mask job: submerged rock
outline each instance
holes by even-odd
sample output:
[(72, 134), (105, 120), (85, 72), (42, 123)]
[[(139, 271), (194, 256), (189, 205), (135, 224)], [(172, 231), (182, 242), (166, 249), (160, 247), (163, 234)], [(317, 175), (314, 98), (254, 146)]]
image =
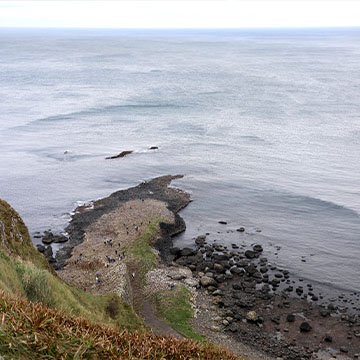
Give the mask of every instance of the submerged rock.
[(104, 158), (107, 159), (112, 159), (121, 158), (134, 152), (132, 151), (123, 151), (117, 155), (112, 156)]

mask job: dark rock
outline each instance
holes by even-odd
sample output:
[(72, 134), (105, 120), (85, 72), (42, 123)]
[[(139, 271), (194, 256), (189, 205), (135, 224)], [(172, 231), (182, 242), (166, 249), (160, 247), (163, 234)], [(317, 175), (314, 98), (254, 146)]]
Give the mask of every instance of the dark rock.
[(206, 236), (204, 235), (200, 235), (202, 236), (198, 236), (195, 240), (195, 243), (198, 245), (204, 245), (205, 243)]
[(340, 348), (340, 352), (347, 353), (348, 353), (348, 349), (344, 346), (341, 346)]
[(320, 310), (320, 314), (322, 317), (326, 317), (330, 315), (330, 311), (326, 309), (322, 309)]
[(253, 251), (249, 250), (247, 250), (246, 252), (245, 250), (245, 255), (248, 259), (252, 259), (255, 258), (255, 253)]
[(41, 245), (42, 244), (37, 244), (36, 246), (38, 251), (42, 253), (44, 253), (45, 249), (46, 249), (45, 246)]
[(180, 255), (183, 256), (188, 256), (195, 255), (196, 251), (195, 253), (194, 249), (188, 248), (183, 248), (182, 250), (181, 248)]
[(254, 245), (253, 247), (253, 251), (258, 252), (263, 252), (263, 250), (262, 246), (257, 244), (258, 245)]
[(221, 264), (215, 263), (213, 268), (214, 270), (215, 271), (219, 273), (225, 273), (226, 271), (226, 270)]
[(155, 150), (159, 148), (156, 146), (152, 146), (148, 149), (153, 150)]
[(220, 221), (217, 223), (225, 225), (228, 223), (225, 221)]
[(169, 250), (170, 254), (177, 256), (179, 256), (181, 252), (181, 249), (177, 247), (171, 247)]
[(237, 332), (237, 327), (234, 325), (233, 325), (229, 327), (229, 331), (233, 332), (233, 333)]
[(257, 267), (253, 264), (251, 264), (245, 267), (245, 271), (250, 275), (252, 275), (256, 273), (257, 271)]
[(333, 340), (333, 339), (330, 335), (326, 334), (324, 338), (324, 341), (327, 342), (332, 342)]
[(237, 229), (235, 230), (239, 232), (244, 232), (245, 230), (245, 228), (243, 227), (241, 227)]
[(235, 290), (242, 290), (243, 288), (242, 284), (240, 284), (234, 283), (236, 284), (232, 284), (232, 288)]
[(213, 256), (214, 260), (219, 261), (223, 261), (228, 259), (229, 257), (228, 255), (224, 254), (218, 254), (217, 253), (213, 254)]
[(44, 254), (46, 258), (49, 258), (53, 256), (53, 251), (51, 246), (50, 245), (46, 247), (44, 251)]
[(59, 235), (55, 235), (54, 238), (53, 242), (56, 243), (63, 243), (68, 241), (68, 238), (65, 236)]
[(132, 151), (123, 151), (117, 155), (116, 155), (109, 157), (104, 158), (106, 159), (112, 159), (121, 158), (134, 152)]
[(214, 277), (217, 282), (220, 283), (224, 282), (226, 279), (225, 275), (223, 274), (218, 274), (220, 275), (215, 275), (215, 277)]
[(243, 271), (243, 270), (237, 267), (232, 267), (230, 270), (231, 273), (234, 274), (238, 274), (238, 275), (244, 272)]
[(304, 322), (302, 323), (301, 323), (300, 327), (300, 331), (303, 332), (307, 332), (311, 331), (312, 327), (308, 322)]
[(293, 314), (288, 314), (286, 320), (289, 322), (295, 322), (295, 315)]

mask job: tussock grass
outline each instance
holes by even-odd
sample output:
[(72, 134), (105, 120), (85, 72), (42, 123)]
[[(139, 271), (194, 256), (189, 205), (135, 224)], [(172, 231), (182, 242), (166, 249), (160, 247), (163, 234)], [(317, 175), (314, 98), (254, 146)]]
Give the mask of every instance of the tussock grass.
[(118, 330), (101, 325), (92, 324), (84, 318), (75, 316), (69, 316), (63, 311), (54, 310), (37, 303), (32, 303), (22, 299), (9, 297), (0, 290), (0, 354), (6, 359), (36, 359), (40, 360), (51, 359), (105, 359), (110, 360), (115, 359), (120, 360), (124, 359), (133, 360), (167, 359), (196, 360), (233, 360), (237, 358), (225, 350), (208, 344), (201, 344), (191, 340), (178, 340), (174, 338), (158, 336), (153, 334), (147, 333), (130, 332), (126, 330), (119, 332)]

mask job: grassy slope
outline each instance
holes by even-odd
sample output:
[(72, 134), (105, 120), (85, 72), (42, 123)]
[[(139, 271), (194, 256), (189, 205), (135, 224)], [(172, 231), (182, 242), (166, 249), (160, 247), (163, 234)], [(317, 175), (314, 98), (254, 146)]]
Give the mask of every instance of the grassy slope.
[[(5, 359), (166, 359), (185, 359), (232, 360), (237, 358), (223, 349), (216, 348), (210, 344), (202, 344), (189, 340), (179, 340), (154, 335), (145, 331), (143, 325), (131, 307), (126, 304), (116, 294), (96, 295), (71, 287), (61, 280), (47, 263), (43, 255), (33, 248), (27, 228), (18, 214), (5, 202), (0, 199), (0, 354)], [(156, 265), (156, 255), (151, 251), (150, 244), (157, 233), (158, 227), (152, 223), (138, 245), (130, 250), (143, 267), (144, 279), (147, 272)], [(180, 310), (188, 316), (188, 294), (182, 293), (174, 299), (165, 296), (164, 318), (172, 317), (174, 308)], [(195, 337), (190, 328), (183, 331), (181, 325), (179, 329), (189, 336)]]
[(234, 356), (223, 350), (208, 344), (200, 344), (190, 340), (180, 340), (158, 336), (153, 334), (124, 331), (120, 332), (115, 329), (99, 325), (95, 325), (79, 317), (70, 317), (62, 312), (45, 307), (38, 303), (34, 304), (23, 300), (9, 297), (0, 292), (0, 354), (6, 359), (105, 359), (110, 360), (114, 359), (143, 360), (149, 359), (216, 360), (236, 360)]
[(96, 295), (86, 292), (68, 285), (56, 275), (43, 256), (33, 246), (27, 229), (19, 215), (4, 201), (0, 200), (0, 288), (7, 294), (23, 298), (33, 302), (39, 302), (50, 307), (63, 310), (70, 315), (80, 315), (94, 322), (108, 324), (119, 328), (138, 329), (142, 328), (142, 322), (136, 315), (131, 307), (126, 304), (116, 294)]

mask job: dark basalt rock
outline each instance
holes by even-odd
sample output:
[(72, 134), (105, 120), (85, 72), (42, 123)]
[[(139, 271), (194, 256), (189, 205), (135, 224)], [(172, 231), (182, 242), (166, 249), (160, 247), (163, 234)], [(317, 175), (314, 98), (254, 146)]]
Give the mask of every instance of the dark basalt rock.
[(123, 151), (117, 155), (112, 156), (104, 158), (107, 159), (113, 159), (125, 157), (125, 156), (130, 154), (134, 152), (132, 151)]
[(42, 244), (37, 244), (36, 246), (38, 251), (42, 253), (44, 253), (45, 249), (46, 249), (45, 246), (41, 245)]
[(263, 252), (263, 250), (262, 246), (257, 244), (258, 245), (254, 245), (253, 248), (253, 250), (256, 252)]
[(155, 150), (159, 148), (156, 146), (152, 146), (148, 149), (153, 150)]
[(225, 221), (220, 221), (217, 223), (225, 225), (228, 223)]
[(245, 251), (245, 255), (248, 259), (252, 259), (255, 258), (255, 252), (250, 250), (246, 250), (248, 251)]
[(51, 232), (46, 231), (45, 230), (44, 235), (42, 238), (42, 242), (47, 245), (53, 243), (63, 243), (68, 241), (68, 239), (66, 236), (60, 235), (55, 235)]
[(295, 315), (293, 314), (288, 314), (286, 320), (289, 322), (295, 322)]
[(195, 250), (190, 248), (183, 248), (182, 250), (181, 248), (180, 255), (183, 256), (191, 256), (196, 254)]
[(170, 254), (177, 256), (179, 256), (181, 252), (181, 249), (177, 247), (173, 247), (169, 249)]
[(312, 326), (307, 322), (302, 322), (304, 323), (301, 323), (300, 327), (300, 331), (303, 332), (310, 332), (312, 330)]
[(245, 230), (245, 228), (243, 227), (241, 227), (237, 229), (235, 230), (239, 232), (244, 232)]
[(333, 339), (330, 335), (326, 334), (324, 338), (324, 341), (327, 342), (332, 342), (333, 340)]
[(205, 243), (206, 236), (204, 235), (200, 235), (202, 236), (198, 236), (195, 240), (195, 243), (198, 245), (204, 245)]

